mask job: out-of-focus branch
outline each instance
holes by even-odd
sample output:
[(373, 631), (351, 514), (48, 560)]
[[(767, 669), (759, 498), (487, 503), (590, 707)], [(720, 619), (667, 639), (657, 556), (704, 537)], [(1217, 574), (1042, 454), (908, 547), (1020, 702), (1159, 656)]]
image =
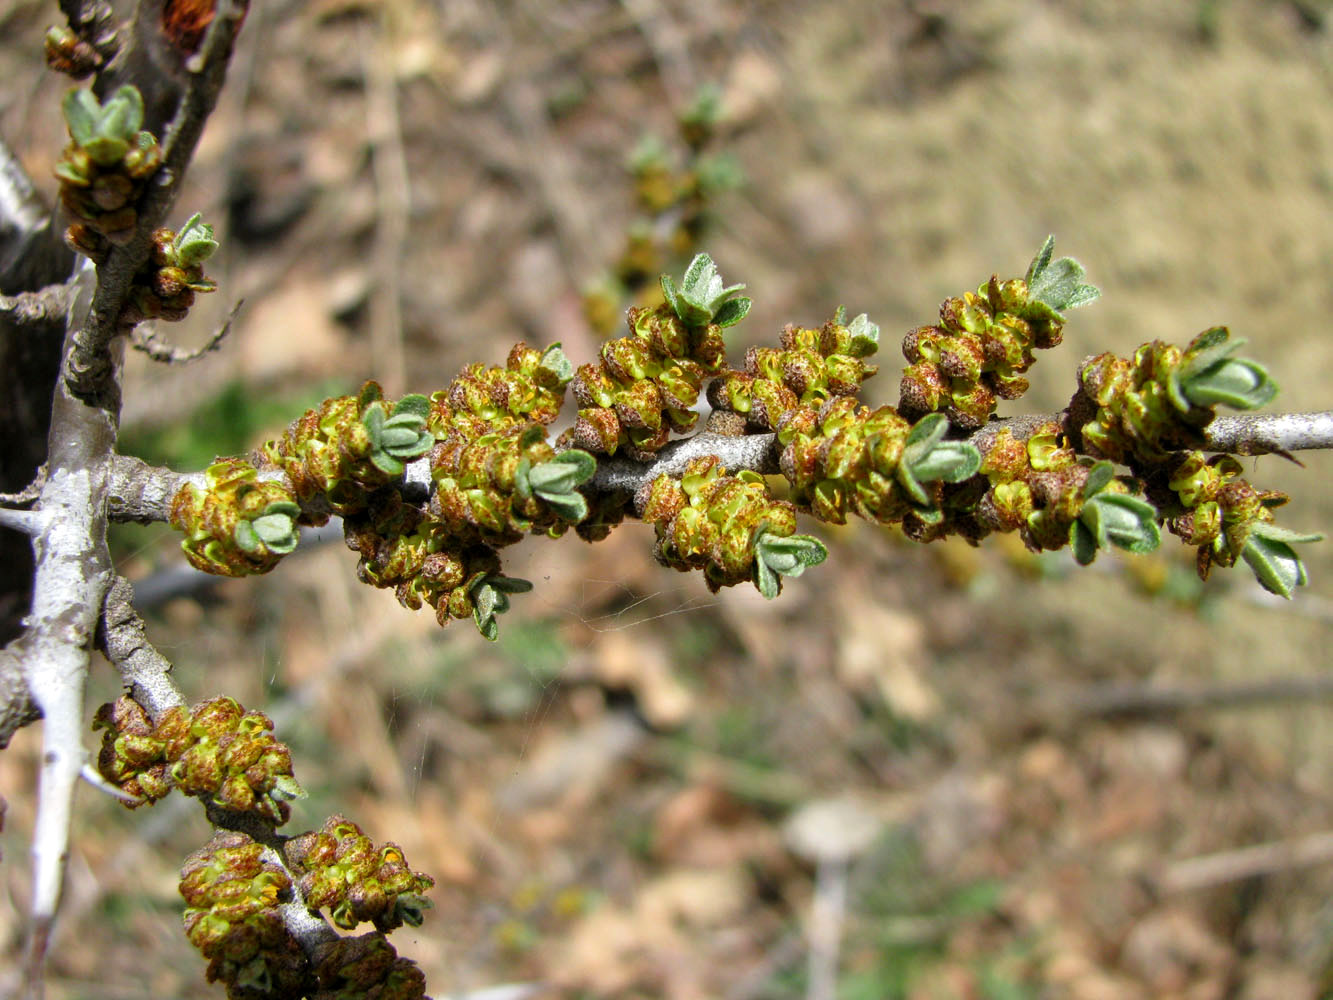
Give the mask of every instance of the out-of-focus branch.
[(7, 747), (15, 732), (40, 718), (40, 711), (32, 699), (23, 676), (20, 645), (13, 644), (0, 651), (0, 749)]
[(17, 327), (48, 327), (67, 313), (70, 295), (67, 284), (48, 285), (39, 291), (21, 292), (15, 295), (0, 295), (0, 318)]
[(0, 140), (0, 293), (13, 293), (41, 288), (63, 280), (70, 272), (74, 257), (57, 234), (52, 233), (50, 213), (39, 197), (22, 166), (7, 144)]

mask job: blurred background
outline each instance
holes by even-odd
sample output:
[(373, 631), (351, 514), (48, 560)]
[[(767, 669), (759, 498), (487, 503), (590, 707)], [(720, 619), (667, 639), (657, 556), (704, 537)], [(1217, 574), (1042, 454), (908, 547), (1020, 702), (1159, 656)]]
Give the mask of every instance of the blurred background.
[[(273, 715), (311, 795), (293, 811), (292, 833), (342, 811), (438, 880), (426, 924), (392, 940), (423, 965), (436, 998), (505, 983), (547, 983), (541, 998), (1167, 998), (1314, 998), (1333, 943), (1332, 547), (1305, 547), (1312, 582), (1290, 603), (1268, 600), (1245, 569), (1196, 580), (1191, 554), (1169, 537), (1153, 558), (1103, 558), (1081, 571), (1064, 552), (1036, 558), (1004, 538), (919, 546), (860, 522), (819, 531), (832, 555), (768, 604), (749, 586), (718, 594), (651, 561), (652, 529), (626, 522), (602, 543), (533, 540), (507, 554), (506, 572), (533, 580), (489, 645), (464, 621), (445, 629), (355, 581), (355, 556), (335, 540), (292, 558), (267, 578), (194, 585), (168, 530), (119, 527), (114, 538), (121, 571), (139, 583), (155, 641), (192, 701), (224, 692)], [(756, 300), (733, 345), (774, 342), (784, 322), (819, 326), (841, 303), (881, 324), (881, 373), (863, 395), (874, 404), (896, 401), (900, 335), (934, 319), (939, 301), (989, 278), (1020, 275), (1048, 232), (1087, 268), (1104, 299), (1071, 315), (1064, 346), (1039, 358), (1031, 394), (1001, 413), (1060, 408), (1082, 356), (1227, 324), (1279, 380), (1282, 410), (1327, 409), (1333, 342), (1333, 7), (1325, 0), (872, 2), (256, 0), (174, 221), (201, 210), (223, 242), (209, 272), (222, 286), (166, 335), (200, 345), (243, 297), (235, 329), (218, 353), (176, 369), (128, 359), (123, 450), (188, 469), (258, 444), (319, 399), (379, 377), (390, 394), (441, 389), (465, 362), (502, 363), (512, 342), (561, 343), (578, 364), (600, 343), (588, 319), (624, 311), (607, 280), (628, 256), (676, 271), (703, 248)], [(177, 865), (210, 835), (199, 808), (177, 797), (133, 814), (85, 789), (50, 994), (55, 998), (219, 995), (181, 933)], [(57, 103), (68, 82), (42, 69), (41, 34), (58, 16), (54, 3), (11, 0), (0, 12), (0, 130), (48, 195), (64, 136)], [(7, 962), (19, 955), (38, 733), (28, 730), (0, 758), (9, 821), (0, 837), (0, 945)], [(1307, 532), (1333, 526), (1329, 455), (1245, 460), (1254, 482), (1293, 494), (1280, 523)], [(697, 157), (678, 122), (711, 85), (720, 117)], [(702, 181), (700, 203), (644, 204), (661, 172)], [(91, 705), (119, 693), (103, 668)]]

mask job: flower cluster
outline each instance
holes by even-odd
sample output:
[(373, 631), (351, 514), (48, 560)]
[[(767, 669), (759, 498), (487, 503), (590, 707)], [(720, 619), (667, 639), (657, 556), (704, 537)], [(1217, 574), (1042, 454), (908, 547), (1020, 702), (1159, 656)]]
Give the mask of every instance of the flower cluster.
[(189, 564), (205, 572), (232, 577), (269, 572), (283, 556), (294, 550), (299, 539), (297, 524), (301, 511), (285, 482), (275, 478), (263, 479), (254, 465), (241, 458), (223, 458), (204, 470), (202, 485), (187, 481), (173, 497), (169, 524), (186, 535), (181, 545)]
[(888, 405), (871, 411), (850, 396), (835, 397), (816, 412), (800, 410), (782, 424), (777, 436), (784, 445), (780, 468), (792, 486), (792, 499), (819, 519), (841, 525), (849, 512), (885, 525), (911, 519), (928, 525), (941, 519), (941, 484), (961, 482), (976, 473), (981, 461), (976, 449), (966, 442), (946, 440), (947, 423), (942, 415), (931, 414), (912, 425)]
[(425, 1000), (425, 976), (412, 960), (400, 957), (381, 933), (371, 932), (360, 936), (341, 937), (319, 944), (313, 957), (314, 975), (317, 988), (309, 993), (310, 1000)]
[(407, 395), (393, 405), (384, 400), (379, 384), (368, 380), (356, 396), (340, 396), (325, 400), (318, 409), (309, 410), (291, 425), (281, 438), (267, 442), (260, 451), (263, 459), (286, 475), (303, 513), (303, 523), (324, 523), (328, 512), (345, 515), (365, 509), (370, 495), (404, 473), (404, 462), (424, 455), (435, 442), (426, 425), (430, 402), (422, 395)]
[(1133, 494), (1134, 482), (1127, 477), (1116, 477), (1110, 462), (1089, 463), (1080, 461), (1056, 424), (1050, 423), (1037, 428), (1025, 439), (1018, 439), (1003, 429), (985, 452), (980, 471), (991, 485), (977, 505), (977, 519), (985, 529), (1004, 532), (1018, 531), (1025, 544), (1034, 551), (1059, 549), (1069, 543), (1079, 563), (1091, 563), (1098, 550), (1113, 545), (1134, 552), (1153, 551), (1161, 541), (1154, 506)]
[(370, 922), (383, 933), (403, 925), (420, 926), (428, 902), (421, 895), (435, 884), (429, 876), (409, 870), (401, 848), (389, 842), (378, 849), (356, 824), (339, 815), (328, 818), (322, 828), (291, 838), (284, 844), (283, 853), (307, 907), (312, 911), (328, 909), (335, 925), (349, 931), (365, 920)]
[(1016, 399), (1028, 390), (1028, 380), (1022, 376), (1034, 362), (1033, 350), (1055, 347), (1061, 341), (1065, 319), (1061, 312), (1093, 301), (1100, 291), (1083, 281), (1083, 268), (1070, 258), (1053, 259), (1053, 239), (1048, 239), (1023, 278), (1001, 282), (996, 275), (974, 292), (946, 300), (940, 307), (940, 324), (912, 330), (903, 341), (903, 352), (910, 363), (901, 379), (898, 411), (913, 419), (929, 412), (944, 411), (955, 426), (971, 429), (981, 427), (995, 410), (999, 399)]
[(1079, 390), (1069, 408), (1079, 426), (1083, 445), (1090, 454), (1125, 464), (1162, 462), (1173, 451), (1196, 448), (1203, 442), (1200, 431), (1212, 421), (1217, 403), (1240, 409), (1253, 409), (1268, 403), (1276, 393), (1276, 386), (1262, 366), (1248, 359), (1231, 357), (1244, 341), (1230, 341), (1227, 328), (1217, 327), (1198, 334), (1184, 350), (1158, 340), (1141, 346), (1130, 360), (1107, 353), (1086, 360), (1079, 368)]
[(661, 564), (683, 571), (702, 569), (710, 591), (752, 581), (765, 597), (774, 598), (781, 589), (780, 575), (797, 576), (808, 566), (822, 562), (828, 553), (823, 544), (810, 536), (796, 536), (796, 508), (792, 503), (773, 498), (762, 476), (748, 471), (729, 477), (714, 455), (691, 460), (679, 480), (663, 474), (647, 485), (635, 500), (640, 519), (655, 526), (657, 541), (654, 553)]
[(61, 202), (76, 221), (67, 230), (67, 241), (76, 250), (99, 262), (104, 258), (110, 244), (124, 245), (132, 238), (138, 221), (137, 204), (148, 179), (156, 172), (162, 160), (156, 137), (143, 129), (144, 105), (139, 91), (128, 83), (117, 90), (103, 105), (89, 89), (73, 89), (66, 94), (62, 105), (70, 140), (53, 170), (60, 183)]
[(152, 239), (152, 253), (145, 265), (134, 277), (126, 305), (120, 316), (121, 325), (131, 326), (144, 320), (178, 321), (186, 316), (197, 294), (215, 291), (217, 285), (203, 275), (202, 265), (218, 247), (211, 225), (203, 223), (197, 213), (189, 219), (178, 233), (164, 227), (154, 231)]
[(259, 1000), (263, 998), (299, 998), (305, 996), (309, 970), (304, 954), (283, 923), (278, 906), (291, 898), (291, 881), (279, 863), (264, 859), (264, 848), (242, 832), (218, 832), (207, 845), (188, 856), (182, 868), (179, 890), (186, 903), (184, 925), (187, 938), (208, 959), (207, 980), (224, 983), (232, 1000)]
[(105, 729), (98, 759), (98, 772), (107, 780), (142, 802), (152, 802), (165, 796), (173, 787), (232, 811), (254, 813), (275, 824), (285, 823), (290, 813), (289, 801), (305, 795), (293, 776), (290, 750), (272, 736), (273, 723), (262, 713), (246, 711), (231, 698), (221, 697), (202, 703), (191, 710), (174, 706), (153, 724), (138, 703), (126, 696), (103, 706), (96, 713), (93, 729)]
[(1306, 581), (1305, 569), (1291, 544), (1319, 541), (1320, 535), (1294, 532), (1274, 525), (1272, 510), (1287, 503), (1290, 497), (1278, 491), (1259, 491), (1241, 477), (1241, 464), (1228, 454), (1206, 458), (1201, 451), (1177, 453), (1161, 466), (1149, 484), (1159, 490), (1163, 479), (1170, 494), (1160, 504), (1165, 511), (1184, 510), (1167, 517), (1166, 527), (1186, 543), (1197, 547), (1197, 566), (1200, 577), (1206, 580), (1214, 564), (1230, 568), (1241, 558), (1250, 566), (1263, 586), (1276, 593), (1287, 594)]
[(862, 313), (848, 324), (841, 307), (833, 319), (818, 330), (786, 326), (780, 335), (780, 348), (752, 347), (747, 351), (743, 371), (728, 371), (709, 385), (708, 400), (714, 409), (744, 415), (748, 430), (777, 431), (784, 418), (791, 421), (798, 410), (817, 411), (829, 398), (856, 396), (863, 382), (878, 370), (863, 360), (877, 352), (879, 328)]
[(696, 425), (699, 414), (695, 409), (705, 378), (721, 374), (726, 367), (722, 330), (740, 321), (750, 309), (751, 299), (736, 296), (744, 285), (725, 287), (710, 257), (700, 253), (687, 270), (679, 291), (665, 274), (660, 283), (667, 303), (652, 309), (634, 308), (627, 314), (631, 335), (603, 344), (598, 363), (581, 365), (571, 387), (579, 406), (577, 422), (567, 441), (592, 453), (613, 455), (619, 450), (645, 461), (668, 442), (671, 431), (686, 432)]

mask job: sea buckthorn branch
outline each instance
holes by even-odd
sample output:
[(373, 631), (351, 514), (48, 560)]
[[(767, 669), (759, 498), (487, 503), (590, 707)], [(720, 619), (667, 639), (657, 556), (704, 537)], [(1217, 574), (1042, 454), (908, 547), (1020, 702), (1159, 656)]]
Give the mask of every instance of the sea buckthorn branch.
[[(129, 808), (157, 801), (174, 787), (201, 800), (218, 831), (209, 844), (186, 859), (179, 888), (186, 903), (184, 923), (187, 936), (209, 962), (207, 979), (224, 983), (230, 997), (284, 996), (363, 995), (423, 997), (425, 980), (413, 964), (397, 957), (383, 935), (405, 923), (418, 927), (430, 903), (421, 895), (433, 886), (433, 879), (410, 869), (400, 848), (393, 844), (376, 847), (357, 826), (339, 815), (329, 818), (321, 829), (286, 838), (275, 831), (288, 817), (288, 802), (304, 794), (292, 776), (290, 751), (272, 737), (270, 720), (222, 696), (186, 710), (164, 673), (165, 684), (175, 693), (166, 708), (151, 715), (128, 695), (100, 708), (93, 727), (104, 730), (98, 769), (103, 778), (127, 794)], [(338, 938), (319, 915), (324, 910), (340, 928), (351, 930), (363, 921), (373, 923), (376, 932), (356, 938)]]
[[(625, 513), (631, 484), (634, 515), (655, 526), (657, 560), (680, 570), (701, 569), (711, 590), (750, 581), (768, 598), (778, 595), (782, 575), (797, 575), (827, 555), (815, 538), (794, 534), (797, 512), (840, 525), (851, 514), (901, 529), (918, 542), (959, 534), (975, 543), (993, 531), (1016, 531), (1033, 550), (1071, 549), (1084, 565), (1109, 546), (1142, 553), (1158, 547), (1162, 521), (1200, 550), (1200, 572), (1244, 558), (1263, 585), (1286, 597), (1306, 576), (1291, 544), (1314, 539), (1273, 527), (1270, 510), (1284, 499), (1235, 483), (1217, 495), (1177, 490), (1168, 469), (1150, 497), (1144, 491), (1182, 444), (1200, 444), (1218, 403), (1250, 409), (1270, 400), (1276, 388), (1261, 365), (1237, 357), (1223, 327), (1205, 332), (1182, 351), (1160, 343), (1145, 345), (1128, 362), (1107, 354), (1083, 363), (1075, 399), (1059, 419), (986, 434), (974, 427), (982, 411), (958, 401), (1013, 396), (1024, 390), (1033, 350), (1059, 342), (1066, 310), (1098, 297), (1076, 262), (1055, 256), (1049, 238), (1022, 279), (992, 280), (941, 307), (941, 326), (914, 330), (904, 342), (903, 402), (870, 410), (857, 400), (880, 330), (864, 314), (848, 322), (843, 309), (818, 330), (787, 326), (777, 348), (751, 347), (742, 370), (727, 369), (720, 331), (742, 319), (751, 306), (702, 253), (679, 284), (662, 276), (663, 306), (628, 311), (629, 336), (603, 344), (599, 362), (574, 370), (557, 346), (542, 352), (518, 344), (504, 367), (468, 366), (447, 390), (388, 404), (370, 382), (358, 396), (329, 399), (261, 450), (262, 460), (285, 473), (291, 493), (241, 460), (223, 460), (177, 494), (171, 523), (187, 531), (186, 554), (202, 569), (232, 575), (266, 571), (295, 544), (295, 527), (339, 512), (363, 582), (392, 589), (406, 607), (432, 606), (440, 622), (469, 616), (489, 639), (498, 636), (497, 616), (530, 584), (503, 575), (498, 551), (531, 533), (557, 537), (572, 527), (590, 541), (603, 536)], [(735, 437), (759, 445), (739, 466), (707, 450), (673, 455), (673, 465), (634, 477), (664, 449), (674, 452)], [(545, 428), (557, 418), (567, 382), (580, 406), (576, 425), (552, 444)], [(705, 377), (713, 432), (670, 445), (670, 432), (692, 430)], [(412, 498), (404, 473), (429, 450), (426, 502)], [(623, 482), (599, 474), (595, 454), (610, 460), (620, 451), (629, 459)], [(764, 476), (778, 472), (788, 480), (789, 500), (775, 499)], [(919, 414), (922, 383), (947, 387)]]

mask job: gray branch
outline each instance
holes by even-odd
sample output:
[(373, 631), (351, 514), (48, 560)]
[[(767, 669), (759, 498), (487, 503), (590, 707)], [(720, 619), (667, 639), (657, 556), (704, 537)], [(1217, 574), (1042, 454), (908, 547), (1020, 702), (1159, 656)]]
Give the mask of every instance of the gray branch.
[(170, 677), (172, 664), (147, 641), (145, 634), (145, 623), (132, 606), (134, 594), (132, 585), (123, 577), (117, 577), (106, 598), (99, 644), (107, 657), (119, 672), (132, 698), (142, 706), (155, 721), (171, 708), (185, 705), (185, 699)]
[(1243, 455), (1257, 455), (1333, 448), (1333, 411), (1308, 413), (1266, 414), (1219, 417), (1205, 428), (1208, 450)]

